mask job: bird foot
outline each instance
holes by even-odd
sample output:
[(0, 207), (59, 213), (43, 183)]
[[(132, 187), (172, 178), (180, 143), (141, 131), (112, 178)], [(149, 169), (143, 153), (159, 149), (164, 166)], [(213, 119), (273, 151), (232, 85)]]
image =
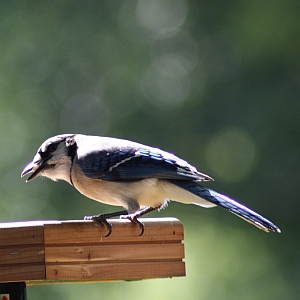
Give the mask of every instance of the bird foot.
[(138, 218), (149, 212), (150, 212), (156, 209), (157, 208), (147, 207), (146, 207), (136, 212), (132, 213), (128, 213), (125, 215), (121, 215), (120, 218), (123, 219), (127, 219), (131, 221), (133, 223), (139, 226), (141, 230), (141, 233), (138, 235), (141, 236), (144, 234), (144, 224), (138, 220)]
[(108, 231), (107, 235), (104, 236), (107, 237), (112, 233), (112, 224), (107, 221), (108, 218), (110, 218), (114, 217), (128, 214), (128, 212), (126, 211), (118, 211), (120, 212), (116, 212), (105, 214), (100, 214), (92, 216), (86, 216), (85, 215), (84, 220), (92, 220), (96, 222), (97, 224), (106, 226), (106, 227)]
[(140, 215), (139, 214), (140, 211), (138, 211), (138, 212), (126, 215), (122, 215), (121, 214), (120, 219), (127, 219), (131, 221), (133, 223), (139, 226), (141, 230), (141, 234), (140, 232), (139, 236), (142, 236), (144, 232), (144, 224), (137, 219)]
[(141, 236), (144, 234), (144, 224), (138, 220), (138, 218), (149, 212), (153, 211), (154, 210), (158, 208), (146, 207), (142, 209), (133, 213), (128, 214), (128, 211), (120, 211), (111, 213), (95, 215), (93, 216), (86, 216), (85, 215), (84, 220), (92, 220), (96, 222), (98, 224), (102, 226), (106, 226), (108, 233), (105, 237), (109, 237), (112, 232), (112, 224), (107, 221), (108, 218), (116, 217), (118, 216), (122, 219), (127, 219), (131, 221), (133, 223), (139, 226), (142, 232), (138, 235)]

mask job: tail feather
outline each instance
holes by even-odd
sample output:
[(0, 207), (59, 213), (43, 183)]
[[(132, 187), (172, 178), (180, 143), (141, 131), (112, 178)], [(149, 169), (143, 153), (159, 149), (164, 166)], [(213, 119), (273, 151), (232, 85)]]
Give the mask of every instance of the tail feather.
[(262, 216), (243, 205), (232, 199), (215, 191), (202, 186), (192, 181), (172, 180), (172, 183), (202, 198), (227, 210), (241, 218), (266, 232), (270, 231), (280, 233), (280, 229), (270, 221)]

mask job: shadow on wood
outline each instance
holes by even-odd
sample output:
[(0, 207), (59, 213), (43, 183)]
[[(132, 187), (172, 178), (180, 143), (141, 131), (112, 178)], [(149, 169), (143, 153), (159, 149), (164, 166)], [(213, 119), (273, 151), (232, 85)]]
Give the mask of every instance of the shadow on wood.
[(127, 220), (108, 220), (114, 226), (111, 235), (105, 238), (107, 231), (106, 227), (97, 225), (94, 221), (42, 221), (7, 223), (0, 223), (0, 282), (8, 282), (23, 281), (30, 285), (55, 282), (131, 280), (185, 276), (185, 272), (183, 236), (183, 226), (179, 220), (172, 218), (162, 218), (152, 219), (142, 218), (145, 228), (144, 234), (140, 236), (140, 228)]

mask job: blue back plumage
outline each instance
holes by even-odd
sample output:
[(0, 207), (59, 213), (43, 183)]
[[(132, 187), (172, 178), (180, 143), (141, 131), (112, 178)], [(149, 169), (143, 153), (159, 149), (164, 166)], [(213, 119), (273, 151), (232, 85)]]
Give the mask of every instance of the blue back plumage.
[(205, 180), (211, 180), (210, 177), (197, 171), (196, 168), (182, 160), (171, 154), (155, 148), (141, 148), (137, 149), (128, 147), (123, 149), (112, 149), (89, 153), (79, 161), (82, 170), (87, 177), (111, 181), (126, 181), (139, 180), (147, 178), (171, 179), (192, 180), (202, 181)]

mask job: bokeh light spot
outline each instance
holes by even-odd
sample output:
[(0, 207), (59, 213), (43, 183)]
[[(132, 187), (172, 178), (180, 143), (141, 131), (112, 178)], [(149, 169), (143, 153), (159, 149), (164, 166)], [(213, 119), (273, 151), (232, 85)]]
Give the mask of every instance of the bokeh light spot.
[(206, 159), (212, 171), (212, 177), (217, 176), (222, 180), (228, 182), (234, 182), (242, 180), (250, 173), (257, 159), (257, 147), (254, 140), (244, 131), (238, 128), (228, 128), (223, 130), (211, 138), (206, 148)]
[(180, 0), (153, 0), (155, 1), (140, 0), (137, 5), (136, 14), (138, 23), (146, 28), (156, 34), (163, 35), (170, 32), (174, 32), (176, 30), (184, 23), (186, 16), (186, 5), (184, 1)]
[(120, 9), (119, 16), (119, 26), (124, 36), (130, 40), (139, 43), (147, 43), (151, 42), (156, 38), (164, 38), (176, 34), (186, 20), (187, 12), (187, 6), (185, 1), (181, 0), (156, 0), (152, 1), (142, 0), (138, 1), (134, 0), (127, 0), (129, 1), (124, 1)]
[(172, 36), (168, 38), (160, 39), (156, 39), (152, 44), (151, 51), (151, 55), (153, 62), (160, 72), (164, 72), (165, 68), (170, 66), (170, 64), (177, 65), (177, 69), (172, 69), (172, 76), (182, 76), (189, 72), (193, 70), (196, 65), (198, 61), (199, 52), (199, 48), (197, 42), (191, 35), (186, 32), (181, 30), (177, 34)]
[(179, 31), (178, 33), (170, 37), (163, 39), (156, 39), (153, 43), (151, 53), (152, 63), (146, 71), (141, 81), (141, 89), (149, 102), (160, 107), (169, 108), (175, 107), (179, 104), (187, 100), (187, 99), (194, 89), (193, 82), (190, 75), (194, 68), (197, 64), (199, 51), (197, 44), (192, 36), (183, 31)]
[(186, 99), (190, 93), (191, 87), (190, 81), (188, 76), (179, 77), (177, 76), (167, 76), (157, 71), (157, 69), (152, 66), (150, 66), (145, 75), (143, 79), (142, 85), (142, 89), (149, 102), (156, 105), (160, 107), (175, 107)]

